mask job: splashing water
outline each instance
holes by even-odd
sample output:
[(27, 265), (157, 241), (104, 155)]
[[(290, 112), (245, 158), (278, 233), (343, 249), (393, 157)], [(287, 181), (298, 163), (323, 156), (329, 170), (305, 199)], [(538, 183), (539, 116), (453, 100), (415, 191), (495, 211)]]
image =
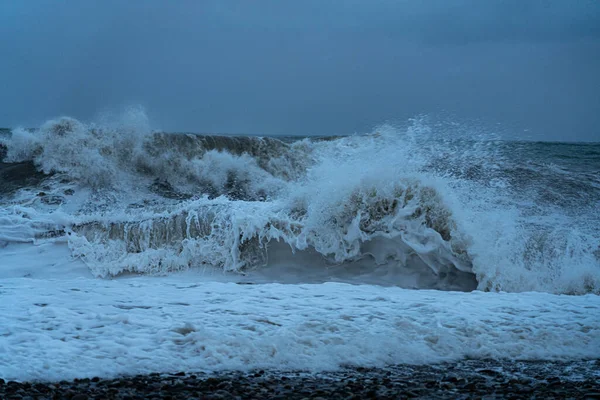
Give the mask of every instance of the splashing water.
[[(292, 272), (302, 279), (342, 280), (408, 287), (454, 290), (544, 291), (558, 293), (600, 292), (600, 212), (600, 145), (503, 142), (492, 135), (475, 133), (460, 125), (435, 123), (419, 117), (402, 128), (384, 124), (371, 134), (333, 138), (278, 138), (209, 136), (153, 132), (142, 110), (132, 109), (122, 117), (89, 125), (68, 117), (50, 121), (36, 130), (16, 129), (0, 140), (4, 158), (0, 173), (7, 182), (19, 181), (1, 190), (0, 242), (66, 239), (74, 256), (82, 258), (96, 276), (105, 277), (129, 272), (163, 274), (184, 269), (211, 266), (238, 273), (259, 271), (279, 277)], [(32, 165), (45, 175), (34, 181)]]

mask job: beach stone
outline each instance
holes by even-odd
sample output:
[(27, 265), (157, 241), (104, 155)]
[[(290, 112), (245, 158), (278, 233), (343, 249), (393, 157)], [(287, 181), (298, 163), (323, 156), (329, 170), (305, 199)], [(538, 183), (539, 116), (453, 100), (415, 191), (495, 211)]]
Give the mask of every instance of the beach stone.
[[(125, 399), (241, 399), (245, 398), (314, 399), (372, 399), (417, 398), (454, 399), (478, 398), (485, 399), (510, 398), (531, 398), (533, 393), (539, 398), (549, 398), (600, 399), (600, 385), (594, 380), (598, 368), (592, 363), (531, 362), (519, 366), (511, 363), (484, 361), (465, 361), (457, 363), (450, 376), (443, 373), (451, 369), (440, 365), (409, 366), (401, 365), (382, 369), (364, 368), (360, 370), (350, 368), (337, 372), (329, 372), (312, 375), (304, 372), (286, 372), (282, 375), (277, 371), (227, 372), (193, 375), (186, 370), (184, 375), (175, 373), (142, 375), (108, 380), (97, 378), (76, 380), (72, 382), (50, 383), (11, 382), (0, 385), (0, 399), (21, 398), (92, 399), (110, 398)], [(564, 375), (557, 379), (557, 374), (564, 374), (567, 365), (571, 369), (576, 380)], [(496, 374), (484, 373), (486, 369), (504, 372)], [(536, 380), (535, 375), (544, 376), (542, 380)]]

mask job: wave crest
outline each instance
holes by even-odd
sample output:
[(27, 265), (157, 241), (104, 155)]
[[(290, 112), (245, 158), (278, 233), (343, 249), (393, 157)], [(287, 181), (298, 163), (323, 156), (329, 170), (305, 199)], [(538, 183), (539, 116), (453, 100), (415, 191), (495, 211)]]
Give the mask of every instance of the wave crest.
[[(116, 124), (86, 124), (68, 117), (48, 122), (36, 130), (16, 129), (0, 140), (6, 151), (4, 162), (29, 162), (48, 175), (44, 181), (21, 179), (19, 173), (30, 170), (2, 163), (0, 173), (33, 185), (10, 200), (36, 209), (30, 219), (12, 215), (0, 220), (0, 237), (30, 240), (15, 233), (17, 221), (31, 225), (32, 240), (66, 234), (74, 256), (83, 258), (95, 275), (105, 277), (129, 272), (162, 274), (205, 265), (232, 272), (267, 271), (320, 268), (322, 279), (344, 279), (351, 275), (360, 279), (377, 276), (376, 283), (408, 287), (456, 290), (543, 291), (566, 293), (598, 292), (600, 288), (598, 217), (593, 208), (600, 200), (596, 171), (600, 165), (595, 149), (585, 152), (585, 165), (573, 163), (580, 148), (502, 143), (484, 138), (450, 138), (419, 119), (403, 130), (386, 125), (369, 135), (321, 139), (286, 139), (162, 133), (150, 130), (142, 115), (135, 114)], [(40, 231), (33, 218), (49, 221), (60, 211), (62, 222), (50, 225), (51, 236)], [(544, 185), (530, 179), (532, 171), (543, 177)]]

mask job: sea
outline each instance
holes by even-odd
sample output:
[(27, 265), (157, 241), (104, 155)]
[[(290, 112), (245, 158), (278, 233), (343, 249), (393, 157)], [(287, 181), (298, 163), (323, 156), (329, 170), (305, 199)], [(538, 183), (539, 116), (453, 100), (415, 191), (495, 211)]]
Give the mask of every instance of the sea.
[[(469, 359), (592, 361), (600, 358), (600, 143), (563, 143), (506, 140), (488, 130), (418, 117), (402, 124), (384, 124), (367, 133), (344, 136), (245, 136), (166, 132), (153, 129), (143, 111), (131, 111), (115, 119), (89, 123), (68, 117), (55, 118), (36, 128), (16, 128), (0, 131), (0, 378), (22, 380), (46, 380), (184, 370), (235, 370), (259, 368), (320, 371), (353, 366), (383, 367), (394, 364), (422, 364)], [(596, 362), (589, 372), (600, 376)]]

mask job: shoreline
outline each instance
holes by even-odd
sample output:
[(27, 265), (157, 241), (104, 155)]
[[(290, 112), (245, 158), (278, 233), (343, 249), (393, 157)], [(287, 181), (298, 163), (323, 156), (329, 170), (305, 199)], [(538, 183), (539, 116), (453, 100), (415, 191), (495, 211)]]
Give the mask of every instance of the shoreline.
[(312, 373), (297, 371), (258, 371), (244, 372), (196, 373), (182, 372), (167, 374), (154, 373), (110, 379), (88, 378), (56, 382), (5, 382), (0, 378), (0, 399), (46, 399), (63, 398), (76, 400), (110, 398), (121, 399), (189, 399), (193, 398), (218, 399), (302, 399), (306, 398), (339, 399), (431, 398), (440, 399), (499, 398), (555, 398), (600, 399), (600, 360), (584, 361), (520, 361), (467, 360), (458, 362), (416, 366), (399, 365), (382, 368), (352, 367), (333, 372)]

